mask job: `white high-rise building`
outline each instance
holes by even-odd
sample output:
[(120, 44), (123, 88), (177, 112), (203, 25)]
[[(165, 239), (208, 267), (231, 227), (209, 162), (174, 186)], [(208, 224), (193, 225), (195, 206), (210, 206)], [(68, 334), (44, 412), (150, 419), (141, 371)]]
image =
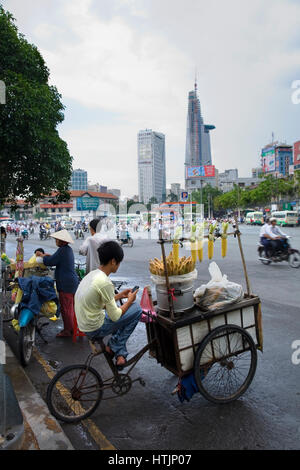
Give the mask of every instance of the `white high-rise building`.
[(139, 195), (139, 199), (141, 202), (148, 203), (154, 197), (158, 203), (166, 200), (166, 176), (165, 153), (165, 135), (148, 129), (139, 131), (138, 136), (138, 173)]

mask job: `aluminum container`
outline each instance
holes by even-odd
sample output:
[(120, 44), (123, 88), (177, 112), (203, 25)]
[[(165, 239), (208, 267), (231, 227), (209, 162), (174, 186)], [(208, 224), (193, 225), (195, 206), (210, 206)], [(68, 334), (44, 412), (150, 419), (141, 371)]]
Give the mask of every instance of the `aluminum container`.
[[(178, 282), (179, 283), (170, 284), (170, 289), (174, 289), (173, 293), (175, 298), (173, 299), (174, 313), (184, 312), (189, 310), (193, 308), (194, 306), (193, 288), (194, 282), (193, 280), (186, 282), (182, 283)], [(157, 306), (159, 310), (170, 312), (168, 296), (166, 285), (162, 284), (156, 284)]]

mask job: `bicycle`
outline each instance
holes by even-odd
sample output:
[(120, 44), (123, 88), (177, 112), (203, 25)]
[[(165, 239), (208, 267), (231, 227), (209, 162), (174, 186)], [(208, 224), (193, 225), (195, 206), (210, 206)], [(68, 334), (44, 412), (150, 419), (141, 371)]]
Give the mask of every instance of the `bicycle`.
[(2, 286), (1, 291), (1, 304), (2, 316), (3, 322), (8, 322), (12, 320), (13, 319), (13, 315), (11, 311), (11, 309), (14, 304), (14, 303), (11, 296), (12, 296), (12, 290), (14, 286), (12, 280), (13, 282), (13, 278), (11, 276), (6, 266), (6, 268), (2, 270), (2, 277), (1, 282)]
[[(79, 364), (67, 366), (60, 370), (51, 381), (48, 387), (46, 401), (50, 411), (56, 418), (68, 423), (76, 423), (90, 416), (99, 405), (102, 399), (105, 400), (114, 398), (124, 395), (129, 392), (133, 383), (138, 381), (142, 386), (146, 386), (144, 380), (140, 377), (133, 379), (129, 375), (139, 360), (152, 345), (149, 343), (127, 362), (122, 366), (116, 366), (113, 361), (113, 356), (106, 351), (104, 341), (100, 339), (97, 341), (99, 348), (95, 345), (97, 343), (89, 341), (92, 351), (87, 358), (85, 364)], [(104, 381), (98, 371), (91, 366), (92, 359), (103, 353), (107, 363), (113, 375)], [(114, 395), (103, 399), (103, 390), (111, 389)], [(120, 371), (130, 366), (129, 371), (125, 374)]]

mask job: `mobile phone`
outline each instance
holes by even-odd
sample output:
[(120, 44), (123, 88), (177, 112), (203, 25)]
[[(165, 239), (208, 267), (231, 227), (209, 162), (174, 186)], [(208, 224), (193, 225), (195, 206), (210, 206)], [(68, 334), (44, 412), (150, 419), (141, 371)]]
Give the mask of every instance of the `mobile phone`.
[(138, 287), (140, 286), (137, 286), (133, 287), (133, 288), (131, 292), (133, 293), (140, 288)]

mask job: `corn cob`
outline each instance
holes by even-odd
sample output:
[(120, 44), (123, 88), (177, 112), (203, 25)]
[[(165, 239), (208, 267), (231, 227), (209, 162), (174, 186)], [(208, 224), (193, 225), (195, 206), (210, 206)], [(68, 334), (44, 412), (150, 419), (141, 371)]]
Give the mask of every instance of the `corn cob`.
[(214, 237), (213, 233), (214, 229), (214, 225), (212, 223), (209, 228), (208, 241), (208, 258), (211, 259), (212, 259), (214, 251)]
[[(173, 257), (172, 251), (166, 258), (166, 264), (167, 272), (169, 276), (186, 274), (193, 270), (195, 266), (195, 262), (193, 260), (191, 256), (189, 258), (183, 257), (179, 259), (178, 263), (176, 263)], [(162, 276), (164, 275), (164, 266), (162, 261), (155, 257), (154, 260), (149, 260), (149, 269), (152, 274)]]
[(179, 260), (179, 242), (174, 241), (173, 244), (173, 253), (172, 253), (175, 264), (178, 264)]
[(197, 257), (197, 249), (195, 236), (196, 234), (196, 225), (192, 225), (191, 232), (192, 230), (191, 239), (190, 237), (191, 245), (191, 256), (194, 263), (196, 263)]
[(228, 222), (226, 223), (222, 223), (222, 228), (221, 245), (221, 251), (222, 257), (225, 257), (227, 252), (227, 238)]
[(203, 241), (200, 241), (198, 247), (198, 259), (201, 263), (203, 259)]

